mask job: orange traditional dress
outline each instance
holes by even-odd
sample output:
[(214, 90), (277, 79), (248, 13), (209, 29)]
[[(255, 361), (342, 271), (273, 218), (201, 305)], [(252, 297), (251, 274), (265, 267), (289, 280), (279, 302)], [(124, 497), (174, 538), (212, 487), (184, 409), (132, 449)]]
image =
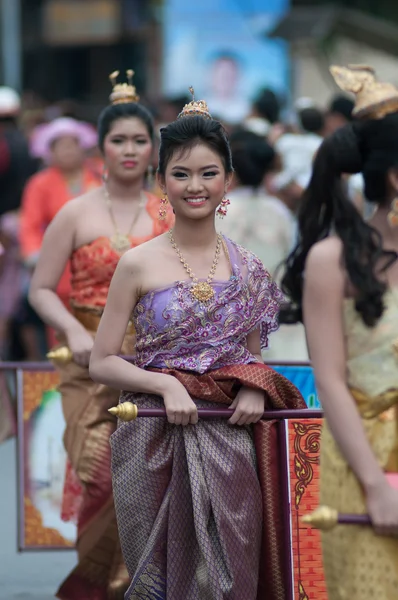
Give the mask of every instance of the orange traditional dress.
[[(74, 190), (68, 187), (66, 179), (60, 170), (55, 167), (49, 167), (34, 175), (28, 182), (24, 191), (20, 215), (20, 244), (23, 257), (29, 264), (34, 264), (40, 251), (45, 231), (47, 227), (61, 208), (71, 199), (101, 185), (101, 175), (87, 163), (83, 169), (82, 182), (78, 189)], [(57, 287), (57, 293), (66, 306), (68, 305), (70, 289), (70, 267), (68, 263)]]
[[(79, 561), (77, 566), (63, 583), (56, 596), (62, 600), (97, 600), (122, 599), (129, 584), (129, 577), (122, 558), (115, 514), (111, 482), (109, 437), (116, 429), (116, 420), (107, 410), (118, 402), (119, 392), (90, 380), (88, 369), (73, 362), (56, 364), (60, 374), (60, 389), (66, 426), (64, 441), (69, 460), (64, 491), (63, 518), (69, 520), (76, 517), (78, 528), (77, 546)], [(75, 316), (94, 337), (105, 305), (111, 280), (121, 255), (112, 246), (108, 237), (103, 236), (75, 250), (71, 257), (71, 284), (70, 301), (71, 309)], [(131, 249), (167, 231), (173, 223), (173, 215), (169, 211), (165, 221), (158, 221), (160, 199), (147, 193), (146, 209), (153, 221), (153, 229), (150, 235), (131, 238)], [(131, 355), (135, 350), (135, 337), (132, 324), (129, 324), (121, 353)]]

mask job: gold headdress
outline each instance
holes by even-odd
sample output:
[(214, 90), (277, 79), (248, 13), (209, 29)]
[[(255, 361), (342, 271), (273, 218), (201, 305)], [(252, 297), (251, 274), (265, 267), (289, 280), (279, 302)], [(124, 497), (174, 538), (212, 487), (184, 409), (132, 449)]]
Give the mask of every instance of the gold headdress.
[(200, 116), (211, 119), (212, 118), (210, 113), (206, 102), (202, 100), (195, 101), (194, 95), (194, 91), (193, 87), (190, 87), (189, 90), (192, 96), (192, 101), (185, 105), (183, 109), (177, 118), (189, 116)]
[(374, 68), (364, 65), (349, 65), (345, 67), (334, 66), (330, 67), (330, 71), (337, 85), (344, 91), (355, 94), (355, 106), (352, 112), (353, 116), (360, 119), (380, 119), (387, 115), (398, 111), (398, 90), (393, 84), (380, 82), (376, 80)]
[(135, 86), (133, 86), (132, 82), (132, 78), (134, 74), (133, 70), (130, 69), (126, 71), (127, 79), (128, 83), (117, 84), (117, 78), (119, 74), (119, 71), (114, 71), (109, 77), (113, 87), (113, 90), (110, 96), (110, 100), (111, 104), (128, 103), (137, 103), (139, 100), (139, 96), (137, 95)]

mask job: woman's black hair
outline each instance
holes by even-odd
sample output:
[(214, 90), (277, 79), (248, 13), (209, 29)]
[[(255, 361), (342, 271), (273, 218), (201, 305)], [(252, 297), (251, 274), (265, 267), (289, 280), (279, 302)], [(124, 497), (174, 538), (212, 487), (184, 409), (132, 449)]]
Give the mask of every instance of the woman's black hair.
[(176, 151), (188, 151), (198, 144), (204, 144), (220, 156), (227, 174), (233, 172), (231, 151), (227, 135), (225, 130), (221, 123), (213, 119), (206, 118), (199, 115), (197, 116), (183, 116), (160, 130), (160, 139), (161, 137), (159, 152), (158, 173), (164, 176), (167, 165)]
[(385, 269), (397, 259), (397, 253), (383, 250), (383, 241), (379, 232), (366, 223), (348, 196), (341, 175), (363, 172), (365, 199), (380, 205), (388, 203), (388, 192), (387, 173), (390, 168), (398, 166), (398, 112), (381, 119), (351, 123), (338, 130), (323, 141), (315, 158), (311, 180), (304, 194), (299, 213), (299, 237), (297, 245), (288, 258), (286, 272), (282, 282), (283, 290), (301, 311), (304, 272), (307, 255), (314, 244), (334, 233), (340, 238), (343, 244), (343, 260), (349, 279), (356, 291), (355, 307), (366, 325), (374, 326), (385, 310), (383, 300), (388, 285), (380, 280), (380, 259)]
[(141, 120), (147, 129), (152, 141), (154, 137), (154, 123), (151, 113), (142, 104), (130, 102), (132, 103), (121, 103), (107, 106), (101, 113), (98, 120), (98, 138), (100, 150), (103, 150), (105, 137), (109, 132), (113, 123), (120, 119), (135, 117)]
[(248, 186), (257, 189), (263, 182), (265, 176), (272, 166), (276, 156), (276, 152), (264, 138), (252, 132), (242, 129), (234, 131), (230, 136), (230, 142), (232, 154), (232, 160), (235, 173), (237, 179), (241, 185)]

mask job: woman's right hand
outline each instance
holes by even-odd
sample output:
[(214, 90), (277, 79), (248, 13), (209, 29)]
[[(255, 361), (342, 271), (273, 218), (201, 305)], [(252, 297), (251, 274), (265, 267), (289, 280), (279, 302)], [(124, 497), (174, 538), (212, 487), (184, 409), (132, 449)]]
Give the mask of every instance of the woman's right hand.
[(73, 355), (73, 361), (77, 364), (83, 367), (88, 367), (94, 342), (92, 337), (79, 322), (76, 326), (65, 332), (68, 346)]
[(167, 381), (163, 394), (164, 403), (166, 410), (168, 422), (177, 425), (181, 425), (196, 424), (198, 421), (198, 413), (197, 408), (184, 386), (175, 378), (172, 376), (166, 376), (170, 378)]
[(375, 532), (380, 535), (393, 536), (398, 536), (398, 490), (394, 489), (386, 479), (378, 485), (366, 491), (366, 499), (368, 511)]

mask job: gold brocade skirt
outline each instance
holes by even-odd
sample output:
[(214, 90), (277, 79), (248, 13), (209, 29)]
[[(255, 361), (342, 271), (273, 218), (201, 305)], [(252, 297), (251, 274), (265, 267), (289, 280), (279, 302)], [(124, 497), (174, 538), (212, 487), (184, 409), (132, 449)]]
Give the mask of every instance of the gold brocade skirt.
[[(371, 527), (349, 525), (336, 527), (333, 531), (322, 533), (323, 560), (329, 600), (398, 600), (398, 537), (377, 536)], [(335, 508), (341, 513), (366, 514), (367, 510), (364, 494), (357, 479), (340, 452), (326, 422), (322, 430), (321, 454), (320, 504)], [(388, 393), (390, 401), (384, 402), (386, 395), (372, 400), (355, 390), (351, 390), (363, 419), (363, 425), (368, 439), (380, 465), (385, 471), (398, 472), (398, 434), (397, 403), (398, 391)]]
[[(60, 376), (59, 390), (62, 396), (62, 405), (66, 425), (64, 437), (64, 443), (70, 464), (80, 483), (82, 491), (79, 503), (77, 549), (79, 562), (63, 583), (57, 593), (57, 597), (62, 600), (122, 600), (129, 583), (129, 577), (123, 560), (118, 533), (112, 491), (109, 438), (116, 428), (116, 420), (107, 410), (117, 404), (119, 396), (118, 391), (92, 381), (87, 368), (71, 362), (55, 363)], [(100, 310), (76, 308), (72, 312), (94, 338), (101, 318)], [(122, 354), (133, 355), (135, 339), (130, 325), (122, 347)], [(64, 506), (68, 496), (68, 479), (65, 484), (64, 497)], [(65, 344), (66, 340), (60, 337), (61, 344)]]

